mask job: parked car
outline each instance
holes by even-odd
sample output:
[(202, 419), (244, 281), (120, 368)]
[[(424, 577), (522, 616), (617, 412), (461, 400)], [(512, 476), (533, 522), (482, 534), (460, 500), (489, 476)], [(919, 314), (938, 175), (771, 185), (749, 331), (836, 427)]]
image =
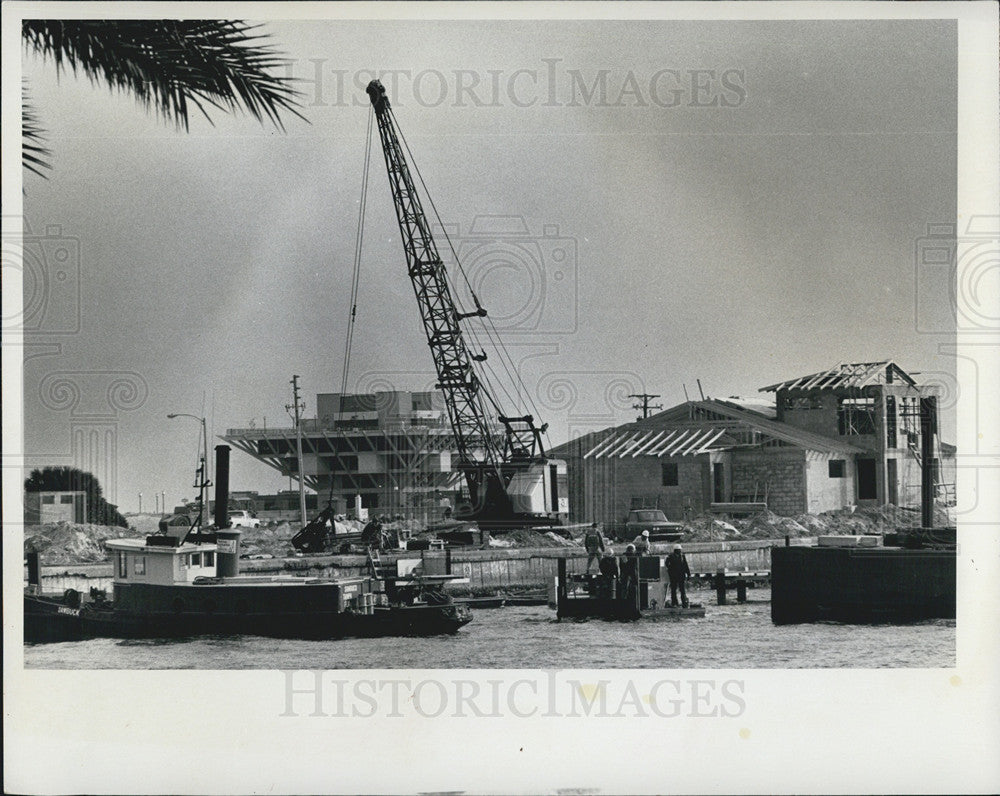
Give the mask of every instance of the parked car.
[(261, 525), (261, 521), (249, 512), (243, 510), (229, 512), (228, 516), (229, 522), (231, 527), (259, 528)]
[(647, 529), (650, 533), (650, 541), (675, 541), (683, 536), (683, 524), (669, 521), (662, 510), (656, 509), (636, 509), (630, 511), (625, 526), (625, 533), (628, 542)]

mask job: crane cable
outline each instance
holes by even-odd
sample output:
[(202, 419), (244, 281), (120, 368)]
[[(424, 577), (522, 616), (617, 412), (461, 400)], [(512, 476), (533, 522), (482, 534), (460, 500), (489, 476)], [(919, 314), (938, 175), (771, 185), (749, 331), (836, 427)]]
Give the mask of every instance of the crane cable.
[(357, 305), (366, 210), (372, 143), (372, 132), (374, 116), (374, 109), (370, 108), (368, 119), (368, 131), (367, 135), (359, 213), (357, 228), (348, 328), (346, 336), (341, 389), (341, 396), (347, 394), (350, 360), (357, 310)]
[[(539, 412), (526, 386), (517, 374), (517, 367), (499, 335), (491, 318), (487, 315), (488, 324), (483, 322), (483, 327), (491, 344), (500, 354), (500, 362), (511, 384), (517, 390), (518, 398), (514, 398), (499, 379), (493, 368), (483, 363), (485, 369), (489, 370), (497, 380), (501, 389), (515, 407), (524, 406), (522, 391), (535, 415), (539, 417)], [(391, 109), (390, 110), (395, 128), (410, 158), (411, 163), (424, 190), (424, 194), (432, 209), (455, 261), (477, 309), (482, 309), (479, 299), (457, 254), (428, 189), (407, 142)], [(470, 335), (482, 349), (474, 329), (470, 329)], [(499, 412), (501, 410), (492, 395), (488, 395), (490, 401)], [(484, 378), (484, 382), (489, 386), (490, 382), (488, 378)], [(447, 269), (444, 270), (448, 279)]]

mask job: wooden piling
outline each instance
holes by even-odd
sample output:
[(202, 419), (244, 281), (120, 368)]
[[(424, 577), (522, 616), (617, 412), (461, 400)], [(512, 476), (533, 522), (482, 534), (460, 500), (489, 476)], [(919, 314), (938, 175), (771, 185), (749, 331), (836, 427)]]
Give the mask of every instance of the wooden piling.
[(566, 558), (561, 557), (557, 559), (557, 593), (556, 597), (557, 603), (557, 618), (561, 618), (566, 605), (568, 589), (567, 588), (567, 563)]
[(740, 605), (747, 601), (747, 581), (744, 579), (739, 579), (736, 581), (737, 601)]
[(715, 578), (715, 585), (717, 596), (717, 604), (721, 606), (726, 605), (726, 583), (725, 570), (721, 568), (717, 572)]

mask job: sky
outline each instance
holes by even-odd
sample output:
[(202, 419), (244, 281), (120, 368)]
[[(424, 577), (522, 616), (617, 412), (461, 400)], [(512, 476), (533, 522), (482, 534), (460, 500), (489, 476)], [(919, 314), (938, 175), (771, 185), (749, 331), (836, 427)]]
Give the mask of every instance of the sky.
[[(940, 348), (954, 339), (947, 284), (917, 260), (929, 226), (956, 219), (956, 27), (950, 21), (556, 22), (266, 22), (265, 28), (299, 82), (306, 122), (287, 115), (284, 133), (239, 114), (194, 118), (187, 133), (145, 111), (135, 101), (25, 55), (26, 82), (53, 155), (48, 180), (25, 174), (26, 244), (25, 450), (27, 468), (89, 460), (109, 478), (104, 490), (125, 512), (152, 508), (152, 494), (165, 492), (168, 507), (191, 497), (199, 427), (173, 412), (207, 417), (213, 437), (232, 427), (289, 425), (290, 379), (298, 373), (309, 418), (316, 409), (315, 393), (340, 390), (369, 110), (363, 86), (378, 72), (441, 219), (556, 445), (580, 433), (635, 419), (630, 393), (653, 392), (667, 408), (690, 395), (754, 395), (764, 385), (850, 361), (893, 359), (905, 370), (942, 385), (946, 411), (956, 391), (954, 358)], [(376, 140), (372, 159), (349, 389), (425, 389), (434, 381)], [(234, 450), (231, 488), (273, 491), (290, 485), (262, 463)], [(27, 255), (42, 263), (45, 290), (33, 286)], [(954, 417), (946, 412), (943, 438), (953, 439)]]

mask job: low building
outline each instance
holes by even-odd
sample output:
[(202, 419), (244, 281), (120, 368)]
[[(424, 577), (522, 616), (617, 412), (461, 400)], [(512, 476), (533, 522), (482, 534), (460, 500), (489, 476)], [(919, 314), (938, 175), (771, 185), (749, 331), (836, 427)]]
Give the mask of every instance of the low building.
[(24, 513), (26, 525), (34, 525), (63, 522), (81, 524), (87, 522), (87, 493), (83, 491), (40, 491), (40, 492), (25, 492), (25, 508)]
[[(775, 394), (775, 402), (734, 398), (689, 401), (639, 421), (580, 437), (550, 451), (568, 462), (572, 521), (621, 522), (631, 508), (660, 507), (669, 519), (680, 520), (733, 503), (757, 503), (780, 515), (821, 512), (858, 504), (919, 506), (921, 477), (920, 398), (937, 398), (936, 386), (920, 386), (891, 361), (839, 365), (829, 370), (762, 388), (761, 392)], [(954, 459), (954, 447), (941, 444), (936, 433), (936, 410), (933, 445), (939, 500), (953, 499), (953, 483), (943, 483), (953, 468), (939, 466), (942, 458)]]
[[(378, 513), (433, 516), (455, 501), (460, 487), (460, 473), (451, 470), (452, 454), (456, 447), (441, 393), (436, 391), (416, 392), (390, 391), (367, 394), (319, 394), (316, 401), (317, 418), (301, 420), (303, 481), (316, 495), (308, 496), (322, 506), (332, 497), (340, 506), (354, 507), (356, 494), (361, 496), (362, 507)], [(229, 429), (223, 438), (230, 444), (280, 472), (284, 477), (299, 477), (296, 427)]]

